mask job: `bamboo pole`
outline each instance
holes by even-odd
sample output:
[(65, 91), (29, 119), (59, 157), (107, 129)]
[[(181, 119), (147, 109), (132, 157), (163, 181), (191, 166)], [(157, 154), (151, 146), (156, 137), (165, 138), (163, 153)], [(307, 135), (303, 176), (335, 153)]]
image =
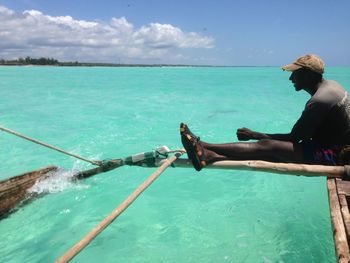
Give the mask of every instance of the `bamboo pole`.
[[(220, 161), (210, 164), (203, 169), (219, 169), (242, 170), (249, 170), (266, 172), (273, 173), (284, 174), (308, 176), (314, 177), (315, 176), (325, 176), (335, 178), (341, 178), (348, 173), (349, 167), (347, 166), (336, 166), (314, 165), (303, 164), (289, 163), (278, 163), (263, 161), (250, 160), (246, 161)], [(173, 166), (175, 167), (190, 168), (194, 168), (189, 159), (179, 159), (174, 162)], [(156, 159), (156, 165), (162, 165), (163, 161), (162, 159)]]
[(84, 248), (100, 233), (121, 214), (140, 194), (158, 178), (163, 171), (167, 168), (179, 157), (184, 153), (178, 153), (170, 158), (166, 159), (160, 167), (145, 181), (141, 185), (122, 203), (109, 215), (79, 242), (69, 250), (61, 257), (55, 262), (57, 263), (68, 262), (80, 252)]

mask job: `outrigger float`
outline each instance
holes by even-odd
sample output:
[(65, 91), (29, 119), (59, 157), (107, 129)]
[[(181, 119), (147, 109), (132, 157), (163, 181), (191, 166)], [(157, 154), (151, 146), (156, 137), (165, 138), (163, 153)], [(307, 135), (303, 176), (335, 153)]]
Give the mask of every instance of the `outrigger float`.
[[(350, 194), (350, 166), (333, 166), (313, 165), (286, 163), (277, 163), (251, 160), (253, 161), (222, 161), (211, 164), (205, 167), (211, 169), (221, 169), (246, 170), (314, 177), (319, 176), (326, 176), (330, 211), (333, 228), (333, 235), (338, 263), (350, 262), (350, 250), (349, 246), (350, 238), (350, 214), (349, 210)], [(74, 154), (66, 152), (60, 149), (28, 137), (6, 128), (0, 126), (0, 130), (7, 132), (52, 149), (96, 165), (97, 167), (88, 170), (75, 172), (71, 180), (79, 180), (93, 176), (97, 174), (107, 172), (125, 165), (147, 167), (157, 167), (156, 171), (144, 182), (122, 203), (118, 207), (79, 242), (70, 249), (61, 257), (55, 262), (68, 262), (72, 259), (112, 222), (149, 186), (169, 167), (194, 168), (188, 159), (179, 158), (186, 152), (182, 149), (170, 151), (168, 147), (163, 146), (152, 151), (140, 153), (123, 158), (113, 159), (100, 161), (90, 160)], [(16, 211), (16, 208), (37, 197), (28, 191), (34, 184), (49, 177), (59, 176), (59, 168), (55, 166), (49, 166), (33, 171), (29, 172), (0, 181), (0, 218), (3, 218), (12, 212)]]

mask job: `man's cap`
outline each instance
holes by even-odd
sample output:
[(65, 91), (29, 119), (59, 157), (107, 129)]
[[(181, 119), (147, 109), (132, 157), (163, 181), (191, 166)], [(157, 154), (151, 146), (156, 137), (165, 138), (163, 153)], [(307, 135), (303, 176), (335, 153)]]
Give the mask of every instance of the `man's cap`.
[(305, 68), (323, 75), (324, 72), (325, 64), (322, 59), (318, 56), (313, 54), (308, 54), (298, 58), (296, 61), (281, 68), (286, 71), (294, 71), (301, 68)]

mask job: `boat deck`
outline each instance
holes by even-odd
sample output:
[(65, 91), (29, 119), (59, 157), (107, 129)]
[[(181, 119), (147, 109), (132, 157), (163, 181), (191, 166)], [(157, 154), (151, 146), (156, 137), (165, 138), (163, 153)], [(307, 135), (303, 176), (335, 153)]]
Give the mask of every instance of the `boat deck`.
[(350, 214), (349, 210), (350, 192), (350, 181), (345, 181), (340, 179), (328, 178), (327, 181), (327, 185), (329, 197), (329, 203), (332, 221), (333, 227), (333, 232), (336, 252), (338, 258), (338, 262), (350, 262), (349, 242), (350, 240)]

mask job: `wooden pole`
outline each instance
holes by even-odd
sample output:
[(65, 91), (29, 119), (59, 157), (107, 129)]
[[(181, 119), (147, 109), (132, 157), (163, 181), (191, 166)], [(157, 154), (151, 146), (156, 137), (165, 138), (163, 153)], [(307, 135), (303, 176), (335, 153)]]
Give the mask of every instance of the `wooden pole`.
[[(336, 166), (314, 165), (303, 164), (287, 163), (278, 163), (254, 160), (248, 160), (246, 161), (220, 161), (209, 165), (204, 169), (219, 169), (242, 170), (260, 171), (265, 172), (281, 174), (287, 174), (301, 176), (325, 176), (333, 178), (341, 178), (348, 173), (349, 167), (347, 166)], [(79, 172), (75, 175), (76, 178), (81, 179), (112, 170), (125, 165), (122, 159), (113, 159), (108, 162), (108, 166), (92, 168), (92, 169)], [(193, 168), (192, 162), (188, 159), (176, 159), (172, 165), (173, 167), (188, 168)], [(156, 158), (155, 163), (155, 167), (159, 167), (164, 163), (166, 159), (160, 158)], [(150, 166), (141, 166), (145, 168)]]
[[(268, 172), (270, 173), (287, 174), (301, 176), (323, 176), (335, 178), (341, 178), (347, 173), (348, 167), (346, 166), (336, 166), (314, 165), (303, 164), (287, 163), (278, 163), (262, 161), (251, 160), (247, 161), (220, 161), (210, 164), (203, 169), (219, 169), (242, 170), (248, 170)], [(173, 167), (181, 167), (194, 168), (189, 159), (179, 159), (174, 162)], [(163, 161), (162, 159), (156, 160), (156, 165), (162, 165)]]
[(68, 262), (80, 252), (84, 248), (100, 233), (121, 214), (140, 194), (158, 178), (161, 173), (173, 163), (176, 159), (182, 155), (182, 153), (177, 153), (173, 157), (166, 159), (160, 167), (145, 181), (141, 185), (121, 204), (108, 216), (99, 224), (87, 235), (85, 237), (69, 250), (61, 257), (55, 262), (57, 263)]
[(80, 179), (87, 178), (97, 174), (109, 171), (115, 169), (124, 165), (124, 161), (121, 159), (113, 159), (109, 161), (108, 161), (107, 165), (102, 166), (93, 168), (91, 169), (77, 172), (74, 176), (75, 178)]

